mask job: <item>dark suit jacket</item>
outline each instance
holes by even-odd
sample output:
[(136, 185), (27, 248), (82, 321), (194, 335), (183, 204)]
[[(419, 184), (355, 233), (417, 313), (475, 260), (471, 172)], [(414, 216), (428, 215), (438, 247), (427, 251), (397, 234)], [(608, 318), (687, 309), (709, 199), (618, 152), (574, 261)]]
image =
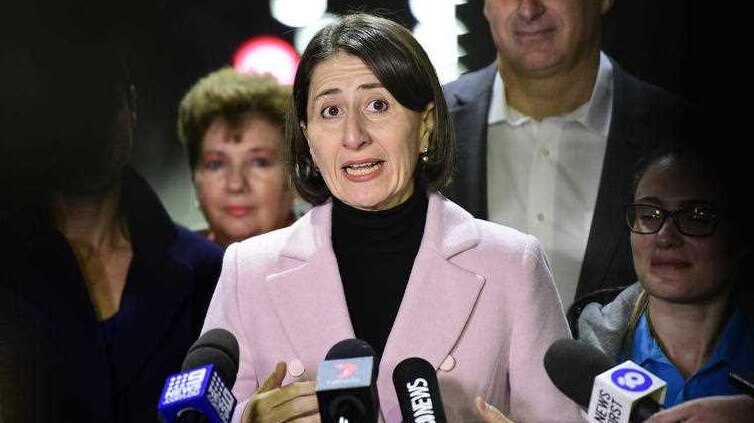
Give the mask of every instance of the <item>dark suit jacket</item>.
[[(683, 141), (683, 125), (697, 115), (693, 108), (668, 92), (639, 80), (624, 71), (613, 60), (614, 76), (613, 109), (596, 207), (576, 293), (576, 299), (601, 287), (628, 285), (636, 280), (630, 252), (629, 234), (623, 222), (623, 206), (633, 199), (632, 185), (638, 159), (661, 144)], [(454, 123), (459, 152), (458, 167), (451, 186), (445, 192), (447, 196), (479, 218), (488, 219), (487, 190), (487, 120), (497, 63), (493, 63), (485, 68), (465, 75), (443, 87), (446, 100)]]
[[(4, 228), (12, 249), (0, 259), (0, 291), (6, 294), (4, 302), (14, 304), (14, 309), (2, 316), (5, 333), (11, 335), (4, 354), (11, 367), (3, 369), (0, 355), (0, 373), (10, 374), (0, 386), (0, 391), (26, 391), (11, 399), (15, 403), (1, 405), (5, 421), (138, 422), (156, 422), (158, 399), (167, 376), (178, 371), (190, 345), (197, 338), (220, 271), (222, 250), (190, 231), (173, 223), (155, 195), (143, 180), (130, 172), (124, 184), (122, 204), (127, 216), (134, 254), (123, 295), (120, 309), (106, 331), (97, 320), (75, 257), (63, 236), (51, 228), (44, 217), (27, 214), (5, 222)], [(44, 369), (35, 364), (46, 362)]]

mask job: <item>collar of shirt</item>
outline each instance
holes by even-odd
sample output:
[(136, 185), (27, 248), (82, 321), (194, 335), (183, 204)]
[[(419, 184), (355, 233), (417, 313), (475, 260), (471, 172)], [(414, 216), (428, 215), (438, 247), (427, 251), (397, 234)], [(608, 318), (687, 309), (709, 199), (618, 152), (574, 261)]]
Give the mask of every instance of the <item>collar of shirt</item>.
[[(725, 363), (733, 368), (747, 372), (751, 365), (749, 361), (754, 354), (753, 328), (743, 317), (739, 310), (735, 310), (729, 319), (712, 355), (696, 373), (699, 373), (721, 362)], [(645, 312), (641, 316), (634, 333), (634, 344), (632, 361), (643, 367), (649, 361), (668, 364), (675, 367), (666, 356), (656, 339), (652, 335)]]
[[(613, 89), (613, 67), (608, 56), (601, 52), (597, 77), (590, 100), (571, 112), (557, 117), (564, 121), (576, 121), (582, 124), (587, 128), (607, 138), (612, 111)], [(488, 114), (488, 125), (493, 125), (502, 122), (506, 122), (513, 126), (519, 126), (531, 121), (531, 118), (508, 106), (506, 101), (504, 84), (499, 72), (496, 72), (494, 81), (490, 108)]]
[(710, 364), (719, 361), (725, 362), (733, 368), (743, 372), (749, 372), (751, 368), (751, 358), (754, 357), (754, 328), (743, 316), (740, 310), (736, 309), (730, 318), (718, 342), (715, 352), (702, 369), (707, 368), (707, 364)]

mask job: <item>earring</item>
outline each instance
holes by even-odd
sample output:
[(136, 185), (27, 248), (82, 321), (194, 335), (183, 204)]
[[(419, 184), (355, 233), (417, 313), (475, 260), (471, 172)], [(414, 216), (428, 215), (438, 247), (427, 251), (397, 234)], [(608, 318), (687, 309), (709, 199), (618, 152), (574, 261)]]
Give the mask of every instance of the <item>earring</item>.
[(424, 163), (428, 163), (429, 159), (428, 154), (428, 149), (426, 146), (422, 151), (420, 155), (421, 159)]

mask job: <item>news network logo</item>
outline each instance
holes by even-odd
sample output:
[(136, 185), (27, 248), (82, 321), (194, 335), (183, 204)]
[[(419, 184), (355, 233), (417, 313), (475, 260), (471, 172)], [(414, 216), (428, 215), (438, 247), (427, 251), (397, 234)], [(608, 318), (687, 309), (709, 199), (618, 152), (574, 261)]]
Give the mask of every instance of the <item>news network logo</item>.
[(634, 392), (642, 392), (648, 390), (652, 385), (652, 379), (648, 374), (637, 369), (629, 368), (620, 368), (611, 374), (611, 379), (615, 385), (627, 391)]
[(350, 362), (343, 363), (335, 364), (335, 368), (339, 369), (340, 373), (336, 376), (340, 379), (345, 379), (351, 377), (358, 369), (358, 364)]
[(210, 403), (217, 412), (220, 417), (229, 422), (233, 410), (235, 406), (236, 401), (231, 392), (225, 385), (219, 375), (214, 371), (207, 390), (207, 397)]
[(170, 378), (167, 388), (163, 397), (163, 404), (169, 404), (198, 396), (201, 393), (205, 377), (208, 370), (205, 366), (192, 371), (175, 375)]
[(316, 386), (318, 391), (355, 388), (366, 387), (370, 385), (373, 362), (373, 357), (357, 357), (357, 358), (326, 360), (321, 362), (318, 370)]

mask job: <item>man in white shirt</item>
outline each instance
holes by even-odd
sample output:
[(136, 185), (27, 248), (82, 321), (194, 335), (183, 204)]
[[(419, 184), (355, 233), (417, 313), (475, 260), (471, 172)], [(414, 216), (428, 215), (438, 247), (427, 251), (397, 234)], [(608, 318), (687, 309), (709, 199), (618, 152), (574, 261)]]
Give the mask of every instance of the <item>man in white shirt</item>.
[(629, 249), (628, 235), (621, 220), (622, 207), (631, 200), (631, 183), (636, 163), (641, 156), (661, 143), (678, 141), (685, 116), (692, 113), (689, 107), (668, 92), (640, 81), (628, 74), (600, 50), (600, 19), (612, 6), (612, 0), (486, 0), (484, 10), (497, 50), (496, 62), (478, 71), (467, 74), (443, 88), (454, 121), (459, 149), (459, 170), (446, 194), (477, 217), (491, 220), (537, 236), (545, 247), (557, 287), (566, 308), (578, 297), (603, 287), (628, 285), (635, 280)]

